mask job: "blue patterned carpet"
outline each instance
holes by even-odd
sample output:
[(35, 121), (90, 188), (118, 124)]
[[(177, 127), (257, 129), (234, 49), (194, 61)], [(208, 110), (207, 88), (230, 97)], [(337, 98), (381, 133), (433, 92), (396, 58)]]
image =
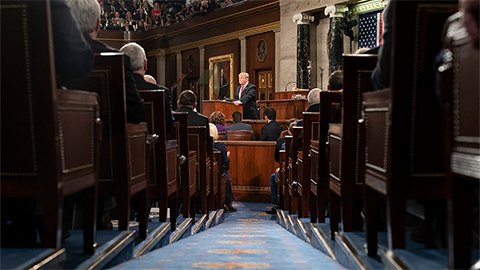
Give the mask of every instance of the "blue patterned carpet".
[(116, 266), (110, 269), (345, 269), (335, 261), (310, 245), (290, 233), (276, 223), (275, 216), (265, 214), (265, 210), (272, 205), (259, 203), (235, 203), (234, 207), (238, 208), (238, 212), (226, 214), (224, 223), (193, 236), (154, 251), (142, 257)]

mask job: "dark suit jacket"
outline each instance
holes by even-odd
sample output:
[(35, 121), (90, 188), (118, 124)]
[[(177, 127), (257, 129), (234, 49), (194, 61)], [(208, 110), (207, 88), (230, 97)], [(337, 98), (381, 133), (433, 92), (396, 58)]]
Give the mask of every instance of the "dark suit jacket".
[(280, 134), (283, 130), (282, 126), (277, 122), (274, 120), (272, 120), (266, 124), (262, 127), (261, 132), (260, 141), (275, 141), (279, 138)]
[(165, 118), (166, 134), (168, 134), (172, 131), (174, 123), (174, 119), (172, 113), (172, 107), (170, 94), (170, 90), (167, 88), (163, 86), (157, 84), (153, 84), (146, 81), (145, 81), (143, 76), (137, 73), (133, 74), (137, 87), (138, 90), (158, 90), (156, 89), (164, 90), (165, 94)]
[(239, 100), (242, 102), (243, 106), (243, 118), (246, 119), (258, 119), (258, 113), (256, 101), (256, 86), (250, 83), (249, 82), (245, 88), (244, 88), (241, 99), (239, 98), (241, 87), (241, 85), (238, 86), (235, 92), (235, 97), (233, 98)]
[[(252, 129), (251, 125), (240, 122), (239, 122), (232, 125), (227, 128), (227, 132), (225, 134), (225, 140), (226, 140), (228, 135), (228, 131), (233, 130), (249, 130), (253, 131), (253, 127)], [(253, 136), (252, 140), (255, 140), (255, 135), (253, 132)]]
[(128, 29), (126, 29), (126, 26), (121, 27), (121, 30), (124, 31), (134, 31), (134, 29), (132, 25), (129, 25)]
[[(210, 137), (209, 125), (209, 121), (207, 117), (197, 112), (196, 112), (189, 108), (185, 107), (182, 107), (177, 110), (177, 112), (188, 112), (188, 125), (191, 126), (206, 126), (206, 138)], [(210, 140), (207, 140), (207, 150), (208, 152), (211, 146)]]
[[(124, 69), (125, 73), (126, 93), (126, 97), (127, 123), (139, 123), (144, 120), (146, 110), (143, 101), (140, 97), (137, 91), (137, 87), (133, 75), (133, 69), (131, 65), (130, 58), (126, 55), (124, 55)], [(89, 36), (85, 34), (85, 38), (95, 53), (108, 52), (119, 52), (119, 51), (103, 43), (93, 39)]]
[(65, 1), (51, 1), (51, 9), (52, 27), (54, 47), (55, 57), (55, 67), (56, 75), (61, 79), (66, 80), (82, 78), (88, 75), (94, 62), (94, 53), (78, 27), (76, 22), (72, 16), (70, 10)]

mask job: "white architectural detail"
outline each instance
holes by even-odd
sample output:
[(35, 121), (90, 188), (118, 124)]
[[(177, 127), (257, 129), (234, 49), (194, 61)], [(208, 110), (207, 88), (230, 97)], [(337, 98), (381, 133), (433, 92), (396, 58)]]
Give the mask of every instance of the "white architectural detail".
[(343, 17), (345, 12), (348, 11), (348, 7), (344, 5), (335, 5), (331, 6), (327, 6), (324, 11), (325, 15), (331, 17)]
[(292, 19), (294, 23), (301, 24), (309, 24), (314, 21), (314, 16), (306, 15), (307, 14), (298, 13), (300, 14), (295, 14)]

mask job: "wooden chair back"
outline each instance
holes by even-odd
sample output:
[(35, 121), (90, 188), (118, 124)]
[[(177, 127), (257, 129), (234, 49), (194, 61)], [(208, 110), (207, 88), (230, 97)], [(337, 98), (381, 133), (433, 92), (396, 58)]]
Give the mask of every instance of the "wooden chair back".
[(188, 112), (174, 112), (173, 115), (175, 119), (174, 126), (174, 131), (171, 132), (172, 138), (176, 138), (179, 146), (179, 151), (178, 156), (183, 156), (187, 159), (184, 164), (178, 168), (178, 172), (180, 180), (178, 183), (178, 197), (182, 197), (183, 201), (182, 213), (184, 218), (188, 218), (189, 217), (195, 220), (195, 198), (197, 186), (197, 152), (189, 149), (188, 126)]
[(212, 146), (208, 152), (208, 155), (211, 161), (211, 169), (210, 167), (211, 173), (210, 178), (211, 186), (210, 184), (209, 205), (209, 209), (213, 210), (218, 209), (216, 206), (215, 200), (217, 196), (219, 187), (219, 175), (221, 175), (222, 166), (221, 161), (221, 157), (220, 159), (216, 159), (213, 147), (213, 139), (212, 137), (208, 137), (211, 141)]
[(329, 191), (328, 164), (325, 153), (325, 147), (327, 140), (328, 129), (330, 123), (341, 123), (341, 105), (340, 107), (342, 93), (338, 91), (320, 91), (320, 97), (321, 102), (320, 105), (318, 133), (318, 140), (313, 140), (312, 142), (310, 154), (312, 159), (310, 177), (310, 186), (312, 198), (312, 202), (310, 211), (311, 215), (311, 222), (316, 224), (318, 216), (318, 223), (325, 223), (325, 213), (326, 202), (328, 198)]
[(284, 205), (283, 207), (284, 211), (288, 211), (289, 215), (290, 214), (292, 213), (291, 200), (291, 196), (289, 192), (289, 186), (291, 183), (291, 179), (292, 179), (289, 173), (292, 168), (291, 156), (290, 151), (293, 138), (292, 136), (285, 136), (286, 140), (285, 141), (285, 149), (287, 150), (282, 150), (280, 152), (284, 151), (285, 155), (285, 162), (282, 180), (282, 190), (284, 197)]
[(473, 232), (479, 229), (468, 225), (476, 223), (472, 220), (474, 205), (479, 203), (475, 198), (474, 190), (478, 190), (480, 176), (478, 162), (480, 158), (479, 109), (479, 63), (479, 50), (469, 43), (469, 38), (463, 23), (463, 16), (458, 13), (449, 18), (446, 24), (446, 32), (444, 38), (444, 52), (448, 60), (441, 67), (441, 89), (443, 100), (444, 145), (446, 149), (447, 181), (448, 198), (447, 202), (449, 269), (465, 269), (471, 267), (472, 257), (472, 248), (471, 241)]
[(253, 131), (245, 130), (230, 130), (226, 132), (228, 133), (227, 138), (228, 141), (251, 141), (253, 137)]
[(312, 140), (318, 140), (318, 134), (319, 130), (318, 125), (319, 117), (319, 113), (311, 112), (303, 112), (303, 128), (301, 140), (302, 146), (302, 152), (299, 151), (297, 157), (298, 170), (297, 175), (298, 186), (297, 189), (297, 193), (300, 198), (301, 202), (301, 210), (299, 207), (299, 217), (304, 218), (309, 217), (310, 207), (310, 182), (311, 161), (309, 156), (310, 150), (310, 144)]
[(201, 201), (201, 214), (209, 214), (208, 200), (210, 192), (211, 178), (211, 170), (212, 166), (210, 158), (207, 149), (206, 145), (207, 141), (210, 137), (207, 138), (205, 128), (206, 130), (205, 126), (188, 126), (189, 145), (190, 149), (197, 152), (197, 196), (199, 196)]
[[(404, 249), (406, 245), (405, 234), (406, 202), (407, 198), (420, 198), (439, 199), (446, 197), (444, 159), (441, 137), (442, 129), (439, 103), (435, 91), (435, 70), (431, 67), (435, 57), (441, 48), (441, 38), (443, 22), (456, 10), (456, 1), (444, 1), (440, 4), (429, 1), (394, 1), (393, 6), (393, 30), (391, 68), (390, 89), (364, 95), (365, 145), (365, 176), (367, 213), (367, 238), (368, 254), (376, 255), (376, 227), (373, 223), (376, 219), (375, 202), (367, 201), (374, 199), (372, 192), (386, 197), (388, 241), (390, 249)], [(416, 14), (418, 19), (406, 21), (401, 19), (401, 14)], [(414, 42), (406, 43), (401, 40), (413, 40)]]
[(361, 114), (361, 101), (362, 93), (373, 90), (370, 80), (371, 73), (375, 67), (377, 60), (377, 55), (343, 55), (344, 75), (344, 84), (342, 114), (342, 120), (341, 124), (330, 124), (328, 132), (329, 174), (330, 195), (331, 233), (334, 240), (334, 234), (338, 229), (338, 222), (340, 217), (343, 232), (352, 232), (354, 223), (354, 208), (360, 204), (359, 200), (363, 198), (363, 177), (359, 161), (360, 153), (360, 148), (358, 143), (360, 140), (360, 130), (359, 121)]
[(103, 140), (101, 150), (99, 178), (99, 194), (104, 197), (113, 196), (117, 197), (117, 204), (119, 211), (119, 230), (128, 230), (129, 226), (131, 197), (138, 193), (142, 201), (139, 209), (140, 235), (146, 237), (146, 224), (149, 217), (140, 212), (148, 212), (147, 199), (142, 197), (146, 195), (148, 172), (147, 168), (148, 164), (147, 155), (150, 148), (147, 144), (147, 123), (135, 124), (127, 123), (126, 116), (125, 84), (124, 69), (124, 53), (109, 52), (96, 55), (94, 67), (87, 78), (70, 82), (64, 82), (67, 87), (85, 89), (95, 92), (100, 96), (100, 104), (101, 118), (103, 122)]
[[(160, 212), (160, 222), (167, 222), (167, 208), (173, 209), (177, 209), (177, 200), (178, 178), (177, 161), (178, 147), (177, 140), (168, 140), (166, 136), (165, 110), (170, 108), (165, 108), (165, 94), (164, 90), (139, 90), (140, 97), (144, 100), (146, 111), (145, 121), (148, 126), (148, 130), (149, 134), (155, 134), (159, 137), (153, 149), (150, 161), (150, 165), (148, 185), (148, 194), (149, 198), (154, 198), (158, 199)], [(176, 228), (175, 222), (176, 218), (175, 211), (170, 211), (172, 231)]]
[(223, 132), (219, 132), (218, 135), (218, 137), (219, 135), (218, 140), (225, 140), (225, 133), (226, 133), (224, 130)]
[[(9, 35), (1, 40), (1, 66), (2, 70), (1, 83), (2, 146), (1, 151), (1, 198), (34, 198), (41, 199), (43, 203), (43, 247), (48, 248), (61, 249), (61, 240), (63, 197), (83, 190), (84, 206), (84, 253), (93, 255), (96, 245), (96, 215), (98, 168), (98, 143), (101, 139), (101, 124), (99, 117), (98, 96), (92, 92), (58, 90), (56, 86), (50, 8), (50, 1), (1, 1), (0, 6), (2, 35)], [(10, 23), (21, 19), (20, 23)]]

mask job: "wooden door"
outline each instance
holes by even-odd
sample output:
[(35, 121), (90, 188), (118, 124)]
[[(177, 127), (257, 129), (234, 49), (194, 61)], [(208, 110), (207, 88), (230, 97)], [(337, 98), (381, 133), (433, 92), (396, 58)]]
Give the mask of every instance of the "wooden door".
[(257, 100), (273, 100), (274, 98), (273, 81), (273, 73), (271, 69), (267, 70), (258, 71), (257, 76)]

